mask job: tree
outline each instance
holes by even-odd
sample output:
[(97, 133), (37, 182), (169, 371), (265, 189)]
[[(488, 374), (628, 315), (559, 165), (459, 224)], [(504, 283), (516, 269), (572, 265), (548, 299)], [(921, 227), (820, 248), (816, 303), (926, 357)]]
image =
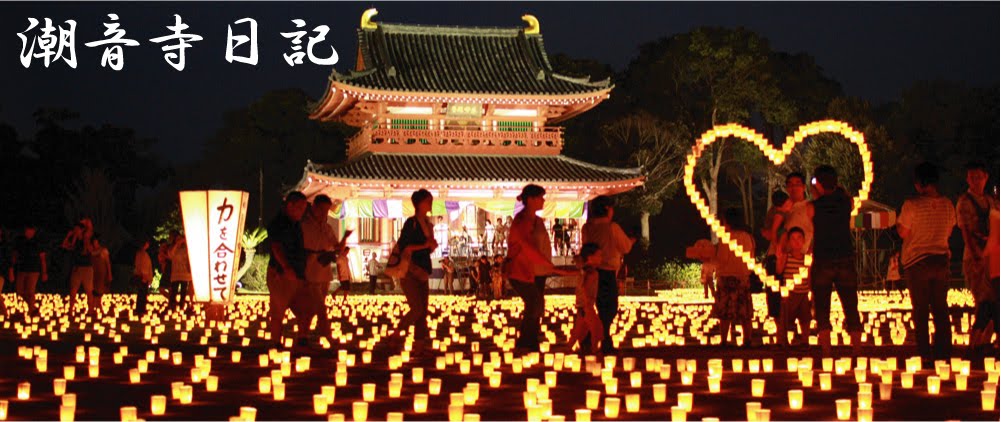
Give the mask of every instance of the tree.
[[(635, 104), (670, 122), (690, 122), (689, 139), (695, 139), (698, 134), (720, 123), (731, 122), (749, 124), (756, 116), (765, 123), (787, 126), (795, 119), (794, 111), (783, 96), (772, 74), (769, 59), (772, 53), (766, 39), (743, 28), (732, 29), (711, 27), (702, 27), (689, 32), (643, 45), (639, 57), (630, 64), (623, 84)], [(729, 156), (727, 139), (721, 139), (712, 144), (701, 156), (698, 171), (698, 180), (706, 196), (710, 211), (717, 214), (719, 195), (719, 175)]]
[(627, 193), (625, 197), (628, 204), (641, 213), (641, 226), (643, 245), (648, 244), (650, 239), (649, 216), (659, 214), (662, 208), (664, 199), (674, 195), (683, 177), (683, 164), (689, 148), (688, 132), (683, 126), (665, 122), (649, 114), (641, 112), (621, 118), (605, 126), (602, 131), (605, 150), (619, 153), (611, 160), (617, 164), (643, 168), (643, 172), (646, 178), (644, 185)]
[(122, 226), (116, 217), (114, 191), (115, 193), (115, 184), (111, 181), (103, 170), (85, 168), (78, 179), (72, 183), (73, 190), (68, 192), (64, 208), (65, 217), (69, 221), (75, 221), (83, 217), (88, 217), (92, 220), (95, 233), (100, 235), (102, 244), (109, 249), (113, 255), (131, 236)]
[(280, 90), (267, 93), (260, 99), (246, 107), (225, 113), (223, 128), (209, 139), (203, 159), (189, 170), (190, 175), (179, 182), (180, 187), (193, 186), (218, 186), (252, 192), (251, 202), (259, 205), (248, 207), (248, 221), (263, 220), (263, 214), (277, 209), (283, 195), (299, 181), (307, 160), (328, 163), (341, 162), (345, 157), (346, 143), (354, 129), (339, 123), (321, 123), (308, 118), (307, 107), (310, 100), (302, 90)]

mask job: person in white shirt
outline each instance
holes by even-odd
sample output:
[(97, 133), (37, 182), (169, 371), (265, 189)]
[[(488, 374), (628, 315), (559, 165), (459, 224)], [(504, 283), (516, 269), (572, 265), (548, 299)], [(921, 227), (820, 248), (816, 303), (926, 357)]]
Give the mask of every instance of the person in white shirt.
[(377, 286), (378, 276), (380, 269), (380, 265), (378, 261), (377, 254), (374, 252), (372, 252), (371, 256), (366, 264), (366, 268), (368, 273), (369, 283), (369, 294), (375, 294)]
[(603, 324), (605, 341), (601, 344), (603, 354), (615, 353), (615, 349), (609, 331), (618, 311), (618, 302), (619, 293), (616, 275), (621, 266), (624, 255), (630, 251), (636, 240), (627, 236), (619, 225), (612, 221), (614, 214), (614, 201), (611, 197), (602, 195), (595, 198), (589, 204), (589, 216), (581, 231), (583, 244), (595, 243), (599, 245), (602, 251), (603, 261), (597, 268), (599, 279), (596, 303), (599, 316)]

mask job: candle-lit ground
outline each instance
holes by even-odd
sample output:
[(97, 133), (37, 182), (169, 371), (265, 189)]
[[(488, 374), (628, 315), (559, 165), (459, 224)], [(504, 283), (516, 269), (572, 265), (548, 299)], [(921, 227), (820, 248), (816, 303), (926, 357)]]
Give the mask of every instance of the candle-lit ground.
[[(824, 362), (815, 347), (784, 349), (769, 343), (749, 349), (717, 346), (717, 321), (708, 318), (710, 303), (700, 298), (701, 291), (676, 290), (653, 297), (623, 298), (614, 336), (620, 347), (620, 356), (591, 363), (570, 353), (565, 343), (570, 328), (572, 296), (548, 296), (544, 327), (544, 352), (524, 357), (511, 353), (514, 339), (510, 321), (520, 319), (521, 300), (478, 302), (468, 298), (433, 296), (431, 329), (436, 349), (422, 360), (392, 354), (383, 340), (405, 308), (402, 296), (352, 296), (346, 304), (332, 300), (328, 309), (336, 339), (329, 349), (315, 341), (310, 348), (283, 349), (292, 353), (271, 352), (266, 335), (266, 296), (239, 298), (222, 325), (195, 317), (178, 321), (176, 315), (151, 312), (152, 319), (141, 323), (131, 317), (133, 297), (105, 296), (102, 318), (67, 317), (62, 297), (41, 294), (42, 316), (25, 322), (13, 295), (3, 295), (13, 315), (4, 320), (0, 332), (0, 401), (0, 415), (9, 420), (55, 420), (71, 416), (78, 420), (116, 420), (133, 416), (127, 406), (135, 407), (135, 417), (148, 420), (223, 420), (241, 416), (241, 406), (254, 407), (257, 420), (320, 420), (342, 416), (348, 421), (366, 412), (367, 419), (440, 420), (478, 416), (484, 420), (562, 419), (584, 419), (590, 403), (592, 420), (748, 419), (748, 402), (760, 403), (761, 416), (776, 420), (838, 420), (838, 400), (848, 400), (846, 419), (902, 420), (998, 420), (996, 356), (974, 361), (955, 359), (934, 370), (913, 369), (909, 301), (901, 292), (862, 293), (860, 308), (867, 332), (862, 354), (852, 359), (846, 346), (835, 349), (837, 359)], [(956, 291), (950, 293), (956, 354), (960, 357), (969, 333), (970, 295)], [(755, 296), (757, 332), (775, 332), (765, 321), (763, 295)], [(65, 393), (75, 394), (75, 406), (53, 390), (65, 382)], [(150, 406), (163, 395), (164, 414), (154, 415)], [(760, 398), (751, 395), (755, 380), (764, 380)], [(159, 310), (166, 304), (162, 297), (154, 297), (150, 309)], [(364, 397), (365, 384), (374, 384), (374, 397)], [(801, 397), (801, 410), (789, 407)], [(284, 390), (284, 399), (276, 399), (276, 391)], [(426, 412), (418, 412), (425, 397)], [(415, 368), (424, 373), (415, 381)], [(690, 397), (690, 411), (682, 410)], [(172, 398), (174, 385), (180, 397)]]

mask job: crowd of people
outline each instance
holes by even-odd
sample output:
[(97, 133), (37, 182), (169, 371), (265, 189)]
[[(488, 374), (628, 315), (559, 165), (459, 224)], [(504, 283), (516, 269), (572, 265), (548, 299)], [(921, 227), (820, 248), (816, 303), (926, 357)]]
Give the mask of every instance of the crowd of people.
[[(495, 228), (490, 244), (502, 239), (504, 253), (481, 257), (473, 266), (472, 288), (479, 284), (495, 298), (502, 298), (509, 286), (524, 304), (516, 344), (518, 351), (539, 351), (541, 322), (545, 311), (546, 281), (550, 276), (579, 277), (575, 290), (577, 312), (569, 345), (584, 353), (609, 354), (616, 352), (609, 330), (618, 314), (620, 286), (616, 279), (624, 259), (636, 242), (614, 220), (614, 198), (599, 195), (589, 203), (589, 217), (580, 229), (581, 244), (574, 269), (554, 265), (553, 253), (569, 246), (565, 236), (571, 229), (558, 222), (551, 231), (537, 214), (545, 206), (545, 189), (529, 183), (518, 197), (523, 207), (500, 231)], [(938, 190), (939, 170), (933, 163), (922, 163), (913, 172), (916, 196), (904, 202), (895, 228), (903, 242), (899, 257), (911, 299), (917, 351), (928, 363), (951, 356), (952, 332), (946, 300), (950, 280), (948, 239), (957, 224), (964, 240), (963, 274), (976, 303), (970, 354), (988, 352), (998, 332), (998, 200), (984, 193), (989, 171), (983, 163), (971, 162), (966, 167), (967, 189), (954, 204)], [(853, 198), (840, 184), (834, 167), (818, 166), (810, 183), (797, 171), (786, 176), (784, 191), (775, 192), (760, 234), (768, 243), (764, 265), (768, 273), (782, 280), (793, 276), (807, 265), (806, 254), (813, 255), (808, 275), (783, 296), (766, 287), (768, 315), (776, 321), (778, 343), (806, 347), (814, 321), (821, 353), (831, 355), (831, 298), (837, 292), (844, 312), (844, 331), (850, 335), (853, 352), (857, 354), (862, 336), (852, 224)], [(268, 225), (270, 256), (267, 269), (270, 338), (279, 345), (308, 344), (312, 319), (318, 318), (316, 336), (329, 337), (326, 303), (333, 280), (341, 283), (333, 295), (349, 293), (351, 277), (347, 262), (349, 230), (339, 239), (326, 219), (333, 202), (325, 195), (317, 195), (310, 204), (303, 192), (290, 192), (284, 199), (281, 211)], [(416, 214), (405, 221), (394, 249), (403, 258), (389, 264), (403, 266), (400, 284), (409, 308), (388, 340), (393, 347), (400, 348), (412, 325), (414, 333), (413, 354), (420, 355), (427, 350), (429, 286), (434, 252), (441, 247), (430, 216), (434, 197), (423, 188), (410, 196)], [(702, 262), (705, 294), (714, 298), (711, 316), (719, 321), (721, 344), (737, 343), (736, 326), (741, 327), (744, 348), (756, 344), (752, 324), (752, 270), (726, 246), (720, 243)], [(111, 269), (108, 250), (102, 245), (90, 219), (83, 218), (66, 235), (59, 246), (71, 256), (69, 312), (82, 308), (92, 315), (99, 306), (100, 295), (110, 291)], [(10, 250), (0, 249), (0, 282), (12, 280), (30, 315), (37, 315), (36, 285), (49, 279), (47, 255), (36, 240), (36, 228), (29, 224)], [(166, 244), (158, 248), (157, 259), (168, 290), (168, 309), (191, 312), (192, 280), (184, 236), (174, 231)], [(131, 284), (138, 289), (137, 314), (146, 313), (148, 287), (154, 277), (147, 240), (136, 251)], [(756, 251), (755, 237), (737, 209), (725, 209), (721, 220), (733, 240), (746, 251)], [(457, 267), (447, 255), (441, 260), (445, 293), (453, 293)], [(283, 322), (288, 310), (295, 314), (299, 339), (284, 338)], [(379, 265), (374, 254), (368, 262), (370, 292), (374, 292)], [(929, 338), (929, 314), (935, 326), (934, 340)], [(82, 286), (85, 302), (78, 308), (76, 300)]]

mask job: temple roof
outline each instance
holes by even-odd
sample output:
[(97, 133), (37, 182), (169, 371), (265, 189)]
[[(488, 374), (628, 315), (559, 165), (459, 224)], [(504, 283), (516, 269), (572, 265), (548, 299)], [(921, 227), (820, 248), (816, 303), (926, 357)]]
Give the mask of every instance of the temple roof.
[(579, 161), (560, 155), (536, 156), (506, 155), (410, 154), (369, 152), (343, 163), (330, 165), (308, 162), (306, 171), (329, 177), (343, 179), (401, 181), (407, 180), (422, 181), (548, 183), (577, 182), (609, 182), (639, 179), (643, 177), (641, 169), (618, 169), (599, 166)]
[(526, 34), (525, 28), (486, 28), (430, 26), (395, 24), (379, 22), (375, 28), (359, 28), (357, 69), (345, 75), (333, 70), (330, 81), (363, 88), (402, 92), (526, 95), (567, 95), (591, 93), (610, 89), (610, 80), (592, 82), (587, 78), (572, 78), (555, 73), (548, 59), (541, 34)]

